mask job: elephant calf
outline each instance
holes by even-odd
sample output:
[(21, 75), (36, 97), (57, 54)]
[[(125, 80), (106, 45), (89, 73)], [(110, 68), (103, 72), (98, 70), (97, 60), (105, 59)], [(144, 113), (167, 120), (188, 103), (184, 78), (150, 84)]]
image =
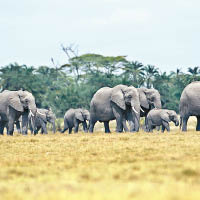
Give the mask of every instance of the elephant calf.
[[(55, 115), (51, 109), (37, 109), (36, 116), (32, 116), (30, 113), (28, 117), (29, 121), (29, 127), (31, 131), (31, 133), (37, 134), (40, 129), (41, 129), (41, 133), (47, 134), (47, 122), (51, 123), (53, 126), (53, 132), (54, 134), (56, 130), (55, 125), (56, 117)], [(35, 126), (35, 130), (32, 129), (34, 129), (33, 126)]]
[(69, 134), (71, 134), (73, 126), (74, 128), (75, 126), (74, 132), (76, 133), (78, 132), (79, 124), (81, 123), (83, 124), (83, 128), (84, 132), (86, 132), (88, 131), (86, 119), (88, 122), (90, 119), (90, 115), (89, 111), (85, 109), (80, 109), (80, 108), (78, 109), (70, 109), (65, 113), (64, 118), (64, 127), (63, 131), (60, 132), (63, 133), (68, 129)]
[(171, 110), (163, 109), (154, 109), (150, 111), (147, 116), (147, 130), (148, 132), (152, 132), (155, 127), (158, 126), (162, 126), (162, 132), (164, 132), (166, 128), (168, 132), (170, 131), (169, 122), (173, 121), (176, 126), (180, 125), (179, 124), (179, 121), (178, 116), (175, 111)]

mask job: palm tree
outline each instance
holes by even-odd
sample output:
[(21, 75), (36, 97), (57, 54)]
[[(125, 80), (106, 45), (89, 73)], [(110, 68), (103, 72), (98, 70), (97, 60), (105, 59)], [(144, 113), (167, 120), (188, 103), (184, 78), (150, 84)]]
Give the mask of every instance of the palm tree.
[(198, 66), (197, 66), (193, 68), (190, 68), (189, 66), (188, 71), (191, 75), (191, 81), (195, 81), (198, 80), (198, 77), (196, 77), (200, 74), (200, 70)]
[(156, 75), (160, 74), (159, 73), (158, 68), (154, 67), (156, 66), (150, 65), (148, 65), (144, 67), (145, 75), (146, 82), (146, 86), (147, 88), (151, 88)]
[(122, 68), (125, 72), (122, 74), (124, 75), (130, 79), (131, 79), (131, 81), (133, 85), (138, 87), (142, 85), (143, 83), (144, 69), (143, 64), (137, 61), (131, 61), (133, 62), (129, 62), (125, 64), (124, 65)]

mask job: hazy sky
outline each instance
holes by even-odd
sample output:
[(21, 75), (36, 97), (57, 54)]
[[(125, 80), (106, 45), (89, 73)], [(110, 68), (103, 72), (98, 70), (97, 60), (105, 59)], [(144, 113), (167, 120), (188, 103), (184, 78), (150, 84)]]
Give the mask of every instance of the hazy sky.
[(0, 0), (0, 67), (15, 62), (22, 64), (37, 66), (44, 65), (51, 65), (51, 56), (61, 64), (66, 63), (67, 59), (60, 46), (62, 44), (67, 45), (75, 42), (79, 47), (79, 54), (88, 53), (95, 53), (112, 56), (123, 55), (127, 55), (129, 60), (136, 60), (146, 64), (150, 64), (155, 65), (163, 71), (169, 71), (180, 66), (184, 71), (189, 67), (200, 66), (200, 1), (198, 0), (109, 0), (37, 0)]

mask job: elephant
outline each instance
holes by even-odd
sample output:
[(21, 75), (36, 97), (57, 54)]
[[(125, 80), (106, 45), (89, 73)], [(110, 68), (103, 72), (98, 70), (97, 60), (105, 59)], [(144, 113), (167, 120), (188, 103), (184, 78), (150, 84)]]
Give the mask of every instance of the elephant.
[(73, 133), (72, 132), (72, 128), (74, 127), (74, 132), (77, 133), (79, 128), (79, 124), (82, 123), (84, 132), (87, 132), (88, 130), (87, 122), (85, 122), (90, 120), (90, 114), (88, 110), (82, 108), (74, 109), (71, 108), (65, 113), (64, 118), (64, 129), (60, 132), (63, 133), (68, 129), (69, 134)]
[(137, 88), (139, 94), (141, 110), (140, 111), (140, 117), (145, 117), (145, 130), (146, 128), (146, 118), (148, 113), (151, 109), (156, 108), (160, 109), (162, 108), (160, 95), (158, 91), (158, 90), (152, 88), (150, 89), (146, 88), (142, 87), (144, 88)]
[(200, 131), (200, 81), (195, 81), (186, 86), (183, 91), (180, 98), (179, 110), (180, 116), (180, 128), (182, 128), (182, 131), (187, 131), (187, 123), (190, 116), (196, 116), (197, 120), (196, 131)]
[(147, 115), (147, 130), (148, 132), (152, 132), (154, 127), (158, 126), (162, 126), (162, 132), (166, 131), (165, 130), (165, 128), (168, 132), (170, 131), (169, 122), (173, 121), (176, 126), (180, 125), (179, 124), (179, 121), (177, 113), (173, 110), (163, 109), (159, 109), (155, 108), (151, 110), (150, 110), (148, 114)]
[(3, 135), (4, 128), (7, 127), (7, 134), (9, 135), (13, 135), (14, 127), (14, 123), (18, 121), (19, 117), (22, 116), (22, 134), (27, 134), (28, 120), (28, 116), (29, 110), (33, 117), (36, 113), (36, 108), (35, 99), (33, 95), (29, 92), (20, 90), (16, 91), (12, 91), (6, 90), (1, 93), (0, 94), (0, 119), (1, 117), (0, 124), (0, 134)]
[(94, 95), (91, 101), (90, 106), (90, 121), (89, 132), (93, 133), (94, 126), (97, 121), (104, 122), (105, 132), (106, 133), (110, 133), (109, 122), (111, 120), (117, 119), (116, 120), (117, 125), (116, 132), (122, 132), (124, 128), (127, 133), (129, 130), (126, 125), (126, 118), (129, 122), (130, 128), (130, 132), (139, 131), (140, 113), (140, 105), (139, 96), (138, 92), (136, 88), (132, 86), (120, 85), (118, 85), (112, 88), (108, 87), (104, 87), (98, 90)]
[[(53, 113), (51, 109), (41, 109), (37, 108), (35, 119), (30, 113), (28, 117), (29, 123), (29, 127), (31, 131), (31, 135), (34, 131), (34, 135), (35, 133), (36, 135), (41, 128), (41, 133), (47, 134), (47, 122), (51, 123), (53, 126), (53, 133), (55, 133), (55, 123), (56, 117), (54, 113)], [(34, 126), (33, 124), (34, 122)], [(34, 127), (36, 128), (33, 128)]]

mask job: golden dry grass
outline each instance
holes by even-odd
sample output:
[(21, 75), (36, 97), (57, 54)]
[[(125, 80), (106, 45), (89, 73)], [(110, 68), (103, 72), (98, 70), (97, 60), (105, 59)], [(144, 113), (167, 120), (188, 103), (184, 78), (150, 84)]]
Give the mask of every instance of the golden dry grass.
[[(55, 134), (31, 136), (23, 136), (16, 134), (12, 137), (6, 136), (0, 136), (0, 199), (53, 199), (68, 199), (72, 200), (85, 199), (105, 199), (109, 200), (114, 199), (120, 200), (129, 199), (170, 199), (174, 200), (179, 199), (200, 199), (200, 133), (193, 131), (195, 122), (191, 119), (188, 133), (181, 133), (178, 128), (172, 127), (172, 132), (163, 134), (159, 132), (149, 133), (140, 132), (138, 133), (124, 133), (120, 134), (116, 133), (108, 134), (101, 133), (102, 124), (98, 124), (96, 128), (97, 133), (91, 134), (87, 134), (81, 133), (68, 135), (66, 132), (64, 135), (57, 133)], [(112, 122), (112, 130), (116, 126)]]

